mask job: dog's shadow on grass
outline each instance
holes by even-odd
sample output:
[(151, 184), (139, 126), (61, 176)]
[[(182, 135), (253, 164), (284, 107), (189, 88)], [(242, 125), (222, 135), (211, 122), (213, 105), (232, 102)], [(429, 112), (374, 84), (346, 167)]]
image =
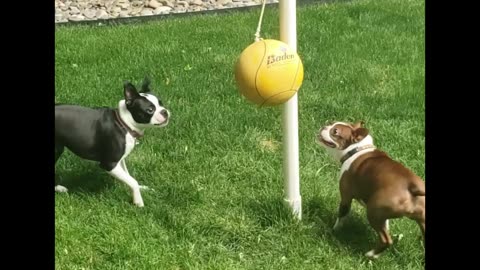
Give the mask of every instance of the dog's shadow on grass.
[[(353, 254), (363, 256), (363, 254), (373, 248), (377, 237), (374, 231), (369, 229), (369, 225), (362, 213), (353, 207), (347, 219), (342, 227), (336, 232), (333, 231), (333, 226), (336, 220), (338, 206), (335, 204), (328, 205), (324, 199), (319, 198), (315, 198), (303, 203), (302, 220), (299, 226), (309, 225), (313, 225), (312, 236), (322, 241), (327, 241), (330, 246), (350, 250)], [(248, 206), (252, 214), (262, 228), (289, 226), (295, 223), (293, 215), (289, 207), (288, 208), (282, 199), (259, 199), (251, 202)]]
[(358, 211), (352, 202), (352, 208), (342, 227), (335, 231), (333, 229), (337, 216), (338, 205), (336, 203), (334, 207), (327, 205), (325, 201), (320, 198), (315, 198), (304, 203), (304, 213), (303, 218), (305, 222), (314, 224), (315, 235), (319, 238), (328, 241), (331, 246), (340, 246), (352, 251), (355, 254), (362, 255), (374, 247), (375, 243), (376, 235), (374, 231), (369, 229), (369, 225), (363, 212)]
[[(313, 234), (317, 239), (321, 239), (328, 242), (330, 246), (345, 248), (358, 255), (362, 255), (373, 247), (375, 244), (376, 235), (373, 230), (369, 230), (369, 224), (360, 212), (352, 206), (352, 210), (344, 224), (338, 231), (334, 232), (333, 227), (336, 220), (338, 206), (336, 204), (328, 205), (322, 198), (314, 198), (314, 199), (304, 202), (302, 214), (302, 224), (313, 224)], [(255, 200), (250, 203), (249, 208), (258, 221), (262, 228), (285, 225), (293, 222), (293, 215), (282, 199), (266, 199), (262, 200)]]
[(247, 206), (250, 211), (251, 216), (255, 218), (260, 226), (264, 229), (270, 227), (292, 222), (293, 216), (291, 212), (287, 207), (282, 199), (278, 198), (274, 199), (268, 198), (258, 198), (258, 199), (251, 201)]
[(55, 184), (61, 185), (67, 188), (69, 193), (100, 193), (114, 185), (113, 180), (110, 176), (100, 169), (92, 165), (85, 168), (72, 171), (66, 171), (60, 170), (56, 171), (55, 176)]

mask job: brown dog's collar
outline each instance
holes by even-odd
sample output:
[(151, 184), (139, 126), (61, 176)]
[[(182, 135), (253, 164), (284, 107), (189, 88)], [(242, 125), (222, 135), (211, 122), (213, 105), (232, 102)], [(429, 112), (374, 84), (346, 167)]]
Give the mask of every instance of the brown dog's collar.
[(357, 147), (351, 150), (341, 158), (340, 162), (343, 164), (346, 160), (352, 156), (360, 151), (370, 148), (375, 148), (375, 146), (368, 144), (363, 146)]
[(121, 118), (119, 114), (118, 110), (114, 110), (115, 118), (117, 123), (122, 127), (126, 129), (128, 133), (129, 133), (135, 138), (139, 138), (143, 136), (144, 135), (136, 131), (131, 129)]

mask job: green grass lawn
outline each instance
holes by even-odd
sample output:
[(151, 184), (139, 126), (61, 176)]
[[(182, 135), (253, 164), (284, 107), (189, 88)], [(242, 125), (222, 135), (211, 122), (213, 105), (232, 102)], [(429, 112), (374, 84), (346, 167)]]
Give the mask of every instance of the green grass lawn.
[[(354, 203), (350, 220), (340, 233), (332, 233), (339, 199), (337, 175), (339, 167), (315, 141), (316, 131), (328, 120), (364, 120), (379, 147), (423, 177), (425, 156), (424, 133), (424, 0), (356, 1), (311, 5), (298, 8), (298, 51), (304, 62), (305, 78), (299, 96), (301, 191), (303, 199), (303, 220), (296, 223), (283, 203), (281, 107), (259, 109), (245, 101), (239, 94), (234, 83), (233, 66), (238, 56), (253, 40), (260, 10), (231, 14), (199, 16), (128, 25), (96, 27), (59, 27), (56, 31), (56, 102), (73, 103), (91, 106), (116, 106), (123, 93), (123, 80), (131, 80), (138, 84), (146, 73), (154, 79), (152, 86), (172, 113), (172, 120), (166, 128), (149, 130), (127, 160), (130, 173), (142, 184), (156, 190), (143, 193), (145, 208), (134, 207), (129, 189), (103, 172), (96, 164), (78, 159), (67, 151), (58, 163), (56, 170), (70, 190), (68, 194), (55, 194), (56, 269), (324, 269), (423, 269), (423, 249), (417, 224), (409, 220), (391, 220), (391, 235), (404, 235), (379, 259), (371, 263), (362, 255), (376, 244), (377, 236), (369, 226), (362, 207)], [(278, 8), (267, 7), (262, 28), (263, 38), (279, 38)]]

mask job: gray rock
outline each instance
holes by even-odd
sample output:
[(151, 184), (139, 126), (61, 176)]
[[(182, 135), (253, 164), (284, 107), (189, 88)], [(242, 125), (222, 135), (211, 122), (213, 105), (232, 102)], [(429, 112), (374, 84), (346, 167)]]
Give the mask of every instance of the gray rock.
[(202, 6), (204, 5), (204, 2), (201, 0), (194, 0), (190, 2), (191, 5)]
[(175, 6), (173, 2), (169, 0), (159, 0), (159, 1), (163, 6), (167, 6), (173, 8), (175, 7), (173, 6)]
[(60, 9), (63, 11), (67, 11), (68, 9), (69, 8), (65, 5), (61, 6), (59, 4)]
[(166, 14), (171, 12), (172, 10), (172, 8), (167, 6), (161, 6), (159, 7), (154, 10), (154, 14)]
[(86, 9), (89, 3), (85, 2), (83, 2), (77, 1), (77, 7), (82, 10)]
[(95, 7), (104, 7), (108, 4), (106, 3), (111, 1), (101, 1), (97, 0), (99, 1), (95, 1), (91, 4)]
[(191, 6), (188, 10), (188, 11), (197, 12), (204, 10), (204, 7), (200, 6)]
[(55, 16), (55, 21), (57, 21), (57, 22), (63, 19), (64, 19), (64, 18), (63, 14), (59, 13), (56, 13)]
[(232, 3), (232, 0), (220, 0), (216, 2), (218, 3), (216, 4), (223, 6), (229, 3)]
[(70, 14), (75, 15), (75, 14), (79, 14), (80, 12), (80, 10), (75, 6), (70, 6)]
[(141, 7), (133, 7), (130, 12), (131, 15), (137, 15), (137, 16), (141, 14), (139, 13), (143, 10), (142, 9)]
[(68, 22), (68, 19), (67, 18), (64, 18), (60, 19), (55, 22), (60, 23)]
[(89, 19), (92, 19), (96, 17), (96, 10), (92, 9), (86, 9), (88, 10), (84, 10), (83, 13), (84, 16)]
[(116, 6), (121, 7), (123, 9), (128, 9), (130, 7), (130, 3), (128, 2), (124, 2), (120, 3), (122, 2), (117, 2)]
[(80, 21), (85, 20), (85, 17), (82, 15), (75, 14), (77, 15), (73, 15), (68, 18), (71, 21)]
[(189, 6), (188, 2), (186, 1), (176, 1), (176, 2), (179, 7), (181, 6), (185, 8), (188, 8)]
[(142, 1), (134, 0), (136, 1), (131, 2), (131, 5), (135, 7), (140, 7), (144, 6), (144, 2)]
[(115, 7), (115, 0), (108, 0), (104, 2), (103, 1), (104, 6), (108, 9), (113, 7), (114, 5)]
[(187, 9), (182, 7), (179, 7), (175, 9), (171, 12), (174, 13), (184, 13), (188, 10)]
[(148, 6), (152, 8), (156, 9), (162, 6), (162, 4), (161, 4), (156, 0), (152, 0), (148, 2)]
[(110, 17), (108, 13), (106, 11), (102, 10), (98, 10), (96, 13), (97, 20), (98, 19), (108, 19)]
[(125, 10), (122, 10), (121, 12), (120, 10), (119, 17), (123, 18), (128, 17), (129, 17), (129, 11)]
[(150, 8), (147, 8), (143, 9), (140, 13), (140, 15), (145, 16), (150, 16), (154, 14), (152, 9)]

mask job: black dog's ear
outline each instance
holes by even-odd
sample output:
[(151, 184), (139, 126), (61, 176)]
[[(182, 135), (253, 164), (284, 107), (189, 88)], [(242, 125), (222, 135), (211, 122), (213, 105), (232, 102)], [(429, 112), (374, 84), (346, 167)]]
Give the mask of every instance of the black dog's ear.
[(151, 82), (149, 78), (146, 75), (145, 77), (142, 84), (141, 91), (139, 92), (144, 93), (150, 93), (151, 91), (150, 87), (149, 87)]
[(134, 85), (132, 84), (128, 81), (127, 80), (124, 84), (124, 93), (126, 104), (127, 105), (131, 105), (134, 99), (139, 97), (139, 95)]

